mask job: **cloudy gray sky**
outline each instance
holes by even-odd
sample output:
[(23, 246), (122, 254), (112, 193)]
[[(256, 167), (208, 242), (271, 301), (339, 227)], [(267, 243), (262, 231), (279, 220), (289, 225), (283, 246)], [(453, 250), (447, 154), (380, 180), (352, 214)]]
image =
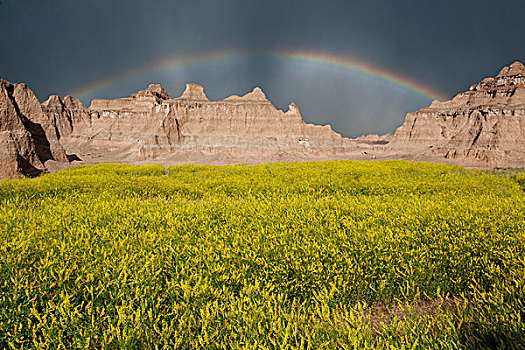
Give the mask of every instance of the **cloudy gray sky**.
[[(404, 80), (449, 98), (516, 60), (525, 61), (525, 27), (522, 16), (525, 11), (525, 0), (444, 0), (440, 1), (376, 0), (357, 1), (345, 0), (187, 0), (158, 1), (114, 0), (0, 0), (0, 77), (13, 82), (27, 82), (42, 101), (50, 94), (77, 95), (87, 106), (93, 97), (123, 97), (145, 87), (149, 83), (161, 83), (172, 96), (179, 95), (188, 81), (203, 84), (210, 99), (219, 99), (232, 94), (244, 94), (259, 85), (275, 105), (284, 110), (291, 101), (298, 104), (305, 120), (322, 124), (329, 123), (345, 136), (394, 131), (402, 122), (406, 113), (428, 105), (431, 99), (399, 83)], [(274, 54), (277, 52), (309, 54), (313, 57), (332, 57), (331, 61)], [(376, 74), (364, 73), (355, 67), (371, 66)], [(385, 73), (399, 80), (385, 79)], [(339, 66), (336, 62), (353, 62)]]

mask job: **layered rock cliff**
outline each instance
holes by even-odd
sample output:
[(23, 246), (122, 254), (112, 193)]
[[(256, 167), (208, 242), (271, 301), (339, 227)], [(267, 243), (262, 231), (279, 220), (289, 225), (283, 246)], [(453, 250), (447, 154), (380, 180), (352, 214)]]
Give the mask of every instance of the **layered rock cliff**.
[(498, 166), (523, 166), (525, 162), (525, 66), (519, 62), (515, 62), (511, 66), (503, 68), (495, 78), (490, 77), (470, 87), (468, 91), (459, 94), (449, 101), (434, 101), (430, 106), (408, 114), (404, 123), (397, 131), (388, 146), (390, 150), (407, 154), (440, 157), (453, 162), (457, 161), (472, 165), (475, 161), (481, 165)]
[[(195, 84), (187, 84), (186, 89), (180, 98), (171, 98), (161, 86), (152, 84), (145, 90), (140, 91), (128, 98), (110, 100), (94, 99), (88, 111), (79, 109), (78, 118), (60, 117), (64, 124), (61, 141), (64, 145), (82, 158), (96, 157), (99, 153), (108, 150), (123, 160), (138, 161), (152, 159), (172, 159), (203, 156), (240, 158), (247, 159), (251, 157), (275, 158), (281, 156), (316, 156), (343, 153), (348, 143), (328, 126), (307, 125), (303, 120), (296, 104), (291, 104), (286, 112), (277, 110), (266, 97), (262, 90), (257, 88), (242, 97), (232, 96), (220, 101), (211, 101), (206, 97), (203, 87)], [(68, 115), (60, 111), (61, 116)]]
[(393, 135), (370, 135), (353, 140), (342, 137), (328, 126), (321, 126), (304, 123), (297, 105), (291, 103), (286, 112), (276, 109), (258, 87), (244, 96), (234, 95), (219, 101), (211, 101), (206, 97), (203, 86), (188, 83), (181, 97), (173, 98), (159, 85), (153, 84), (127, 98), (109, 100), (95, 99), (87, 109), (77, 98), (52, 96), (40, 104), (33, 92), (24, 84), (12, 84), (0, 79), (0, 177), (33, 176), (71, 160), (83, 160), (89, 162), (161, 162), (170, 164), (184, 162), (211, 163), (255, 163), (277, 161), (328, 159), (410, 159), (430, 161), (442, 161), (477, 167), (512, 166), (524, 167), (525, 163), (525, 66), (518, 62), (502, 69), (496, 77), (486, 79), (448, 101), (434, 101), (430, 106), (408, 114), (404, 123)]
[(67, 137), (72, 133), (74, 128), (79, 129), (89, 127), (90, 119), (88, 111), (79, 100), (71, 96), (67, 96), (62, 100), (58, 95), (51, 95), (46, 101), (42, 103), (42, 108), (48, 117), (49, 123), (55, 127), (56, 133), (59, 140), (63, 137)]
[(15, 177), (22, 175), (33, 177), (46, 170), (46, 165), (49, 161), (68, 162), (66, 154), (58, 140), (56, 129), (33, 92), (24, 84), (13, 84), (0, 79), (0, 178)]

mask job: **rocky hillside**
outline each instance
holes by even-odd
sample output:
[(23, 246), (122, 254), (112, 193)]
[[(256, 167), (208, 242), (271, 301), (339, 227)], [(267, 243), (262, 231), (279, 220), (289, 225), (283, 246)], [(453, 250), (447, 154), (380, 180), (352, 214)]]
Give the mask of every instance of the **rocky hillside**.
[(67, 163), (68, 159), (64, 150), (59, 142), (55, 126), (43, 109), (40, 103), (32, 91), (24, 84), (12, 84), (0, 79), (0, 178), (24, 176), (34, 177), (45, 171), (47, 166), (53, 162)]
[(510, 66), (503, 68), (495, 78), (490, 77), (470, 87), (468, 91), (459, 94), (449, 101), (434, 101), (430, 106), (408, 114), (404, 123), (397, 131), (388, 146), (392, 152), (446, 159), (452, 162), (465, 164), (497, 166), (525, 166), (525, 66), (518, 61)]

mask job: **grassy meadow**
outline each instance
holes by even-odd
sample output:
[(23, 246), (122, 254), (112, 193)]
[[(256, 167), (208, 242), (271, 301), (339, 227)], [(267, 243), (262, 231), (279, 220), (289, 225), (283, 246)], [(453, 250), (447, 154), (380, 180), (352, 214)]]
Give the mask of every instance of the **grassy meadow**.
[(186, 165), (169, 167), (105, 164), (78, 167), (38, 178), (0, 182), (0, 348), (11, 349), (481, 349), (486, 348), (525, 349), (525, 175), (496, 175), (449, 165), (395, 161), (375, 162), (336, 161), (328, 162), (267, 164), (255, 166), (218, 166)]

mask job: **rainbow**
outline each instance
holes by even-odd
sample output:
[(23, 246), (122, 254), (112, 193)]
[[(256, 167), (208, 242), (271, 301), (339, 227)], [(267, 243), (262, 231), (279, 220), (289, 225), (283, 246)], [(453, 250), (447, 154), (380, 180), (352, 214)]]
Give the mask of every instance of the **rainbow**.
[(165, 59), (149, 65), (120, 73), (81, 89), (73, 94), (81, 98), (86, 98), (94, 96), (99, 91), (121, 81), (135, 77), (167, 69), (174, 69), (194, 66), (215, 64), (221, 61), (241, 58), (246, 57), (261, 57), (278, 58), (294, 60), (302, 62), (310, 62), (339, 67), (346, 69), (363, 73), (380, 79), (386, 81), (432, 100), (444, 100), (448, 98), (440, 92), (406, 77), (390, 72), (386, 70), (358, 60), (350, 58), (326, 53), (302, 51), (282, 50), (266, 52), (257, 54), (240, 51), (229, 50), (210, 53), (171, 58)]

